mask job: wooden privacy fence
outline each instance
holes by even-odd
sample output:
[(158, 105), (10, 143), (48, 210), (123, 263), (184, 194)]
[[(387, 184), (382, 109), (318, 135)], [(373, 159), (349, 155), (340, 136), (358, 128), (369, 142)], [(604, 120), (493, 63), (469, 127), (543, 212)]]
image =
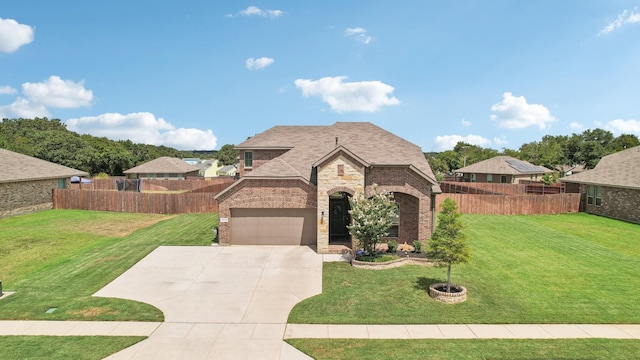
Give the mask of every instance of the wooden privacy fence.
[(547, 195), (487, 195), (465, 194), (444, 193), (436, 195), (436, 210), (440, 211), (442, 202), (447, 198), (453, 199), (458, 204), (458, 211), (464, 214), (482, 214), (505, 215), (549, 214), (579, 212), (581, 194), (575, 193), (570, 193)]
[(117, 191), (96, 191), (72, 189), (53, 189), (53, 209), (76, 209), (121, 212), (162, 214), (207, 213), (218, 212), (218, 202), (213, 199), (214, 193), (192, 193), (170, 194), (144, 193)]
[(443, 192), (448, 193), (473, 194), (498, 194), (521, 195), (525, 194), (526, 190), (526, 185), (522, 184), (487, 183), (457, 182), (450, 182), (444, 181), (439, 183)]
[[(223, 188), (232, 184), (235, 180), (233, 177), (225, 176), (223, 177), (217, 177), (209, 179), (199, 178), (192, 178), (179, 180), (175, 179), (171, 180), (159, 179), (140, 179), (140, 191), (176, 191), (180, 190), (195, 191), (207, 187), (218, 186)], [(117, 190), (117, 181), (121, 181), (126, 179), (126, 177), (113, 177), (106, 179), (90, 179), (93, 181), (89, 184), (71, 184), (71, 189), (98, 190)], [(131, 181), (135, 179), (129, 179), (126, 181)]]

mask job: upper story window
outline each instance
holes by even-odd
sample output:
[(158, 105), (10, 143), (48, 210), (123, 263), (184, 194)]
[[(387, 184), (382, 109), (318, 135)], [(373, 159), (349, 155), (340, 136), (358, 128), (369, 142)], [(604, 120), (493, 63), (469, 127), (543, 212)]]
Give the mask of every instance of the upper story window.
[(493, 175), (491, 174), (487, 174), (487, 183), (492, 183), (493, 181)]
[(247, 168), (252, 168), (253, 158), (253, 153), (250, 151), (245, 151), (244, 154), (244, 167)]

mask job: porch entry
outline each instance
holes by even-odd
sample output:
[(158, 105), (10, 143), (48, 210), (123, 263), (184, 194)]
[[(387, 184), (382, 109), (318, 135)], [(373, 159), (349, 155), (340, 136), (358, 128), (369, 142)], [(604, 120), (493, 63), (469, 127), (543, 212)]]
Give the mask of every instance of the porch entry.
[(329, 196), (329, 244), (339, 244), (351, 247), (351, 237), (347, 228), (347, 227), (351, 222), (351, 218), (349, 214), (350, 207), (349, 198), (351, 195), (345, 192), (337, 192)]

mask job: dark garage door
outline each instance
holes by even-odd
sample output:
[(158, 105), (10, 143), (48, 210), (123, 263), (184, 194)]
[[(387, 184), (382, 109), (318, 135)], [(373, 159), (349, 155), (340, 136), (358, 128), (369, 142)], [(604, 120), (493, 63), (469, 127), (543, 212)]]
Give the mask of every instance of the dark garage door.
[(316, 213), (315, 209), (231, 209), (231, 244), (236, 245), (316, 245), (316, 223), (315, 221)]

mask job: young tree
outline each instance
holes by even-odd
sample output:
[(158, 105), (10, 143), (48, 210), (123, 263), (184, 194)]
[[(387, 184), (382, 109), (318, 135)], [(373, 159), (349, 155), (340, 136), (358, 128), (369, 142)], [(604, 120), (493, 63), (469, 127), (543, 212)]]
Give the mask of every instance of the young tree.
[(396, 214), (397, 208), (393, 198), (392, 194), (386, 192), (382, 193), (378, 193), (374, 184), (374, 194), (368, 199), (363, 192), (358, 193), (349, 200), (351, 208), (349, 212), (352, 219), (352, 224), (347, 226), (351, 235), (357, 239), (360, 247), (371, 255), (374, 254), (376, 245), (383, 237), (387, 236), (392, 223), (392, 217)]
[(447, 267), (447, 292), (451, 292), (451, 264), (464, 263), (468, 261), (470, 256), (469, 249), (466, 243), (466, 235), (462, 232), (464, 225), (460, 218), (461, 214), (457, 212), (457, 205), (454, 200), (448, 198), (442, 203), (441, 211), (438, 215), (438, 222), (435, 230), (429, 242), (427, 252), (427, 256), (435, 261), (437, 267)]

